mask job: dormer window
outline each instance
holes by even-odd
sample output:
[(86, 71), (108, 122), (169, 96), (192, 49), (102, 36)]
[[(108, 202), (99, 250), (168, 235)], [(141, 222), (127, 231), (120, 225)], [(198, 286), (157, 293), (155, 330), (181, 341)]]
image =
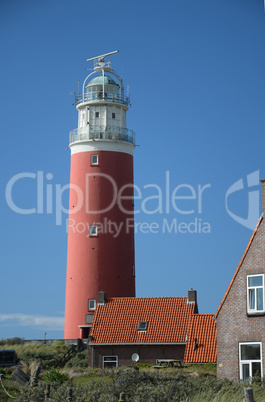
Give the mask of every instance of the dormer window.
[(145, 331), (147, 330), (148, 322), (146, 321), (139, 321), (138, 327), (138, 331)]
[(264, 308), (264, 274), (261, 274), (257, 275), (248, 275), (247, 278), (247, 305), (248, 313), (251, 314), (263, 313), (265, 311)]

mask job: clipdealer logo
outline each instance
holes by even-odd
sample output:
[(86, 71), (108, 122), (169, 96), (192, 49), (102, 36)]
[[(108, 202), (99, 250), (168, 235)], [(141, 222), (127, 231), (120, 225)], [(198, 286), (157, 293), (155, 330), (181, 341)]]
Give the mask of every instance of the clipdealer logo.
[[(63, 185), (52, 182), (54, 178), (53, 173), (36, 172), (24, 172), (16, 174), (8, 181), (5, 191), (6, 203), (13, 212), (24, 215), (37, 214), (55, 214), (55, 225), (63, 225), (63, 216), (68, 215), (67, 225), (73, 232), (88, 233), (90, 224), (98, 224), (98, 233), (112, 233), (114, 237), (124, 230), (133, 230), (137, 233), (197, 233), (211, 233), (211, 224), (203, 219), (203, 210), (204, 200), (208, 195), (211, 184), (207, 184), (195, 186), (185, 183), (172, 186), (169, 170), (165, 172), (165, 179), (162, 186), (154, 183), (147, 184), (141, 187), (134, 184), (126, 185), (119, 189), (113, 178), (106, 174), (97, 174), (100, 180), (106, 180), (113, 191), (108, 204), (102, 210), (90, 210), (89, 201), (91, 173), (86, 175), (85, 188), (81, 188), (75, 184), (67, 184)], [(259, 219), (259, 171), (257, 170), (246, 176), (246, 186), (242, 177), (233, 183), (225, 193), (225, 208), (229, 216), (235, 221), (253, 231)], [(89, 215), (105, 213), (117, 206), (123, 214), (127, 216), (125, 223), (108, 220), (101, 222), (80, 222), (75, 219), (75, 215), (83, 209)], [(240, 216), (229, 206), (229, 202), (235, 194), (244, 192), (248, 194), (247, 203), (247, 217)], [(27, 199), (28, 207), (21, 207), (19, 200), (19, 196), (15, 195), (16, 185), (32, 185)], [(63, 199), (67, 196), (69, 191), (74, 191), (76, 200), (75, 209), (64, 207)], [(134, 211), (125, 209), (124, 202), (130, 197), (136, 204)], [(156, 216), (156, 220), (137, 221), (138, 214), (150, 216)], [(128, 190), (133, 195), (128, 196)], [(132, 218), (133, 213), (135, 217), (135, 222)]]
[[(259, 208), (260, 210), (259, 201), (259, 194), (260, 196), (259, 187), (259, 170), (257, 170), (249, 174), (248, 174), (246, 178), (247, 185), (245, 188), (243, 178), (238, 180), (230, 186), (226, 193), (225, 200), (225, 204), (226, 210), (230, 217), (234, 220), (241, 225), (246, 227), (251, 230), (254, 230), (259, 219)], [(228, 206), (228, 199), (236, 193), (246, 191), (246, 189), (248, 194), (247, 207), (247, 216), (248, 217), (244, 218), (231, 211)]]
[[(39, 171), (37, 173), (25, 172), (15, 175), (7, 182), (5, 194), (7, 204), (12, 211), (19, 214), (55, 214), (55, 225), (62, 225), (64, 215), (69, 215), (68, 224), (69, 229), (78, 233), (88, 233), (90, 225), (98, 225), (98, 233), (113, 233), (114, 236), (123, 230), (129, 231), (133, 229), (136, 233), (157, 233), (161, 231), (165, 233), (210, 233), (210, 224), (202, 219), (204, 199), (211, 187), (210, 183), (206, 184), (191, 185), (186, 183), (174, 185), (171, 182), (170, 172), (166, 170), (163, 185), (152, 183), (140, 187), (135, 184), (128, 184), (119, 188), (113, 178), (106, 174), (100, 173), (86, 174), (84, 189), (75, 184), (67, 184), (63, 185), (52, 183), (53, 174)], [(99, 210), (92, 209), (89, 204), (91, 188), (90, 179), (96, 176), (109, 187), (110, 193), (107, 203)], [(102, 222), (84, 222), (77, 220), (78, 214), (81, 210), (87, 214), (90, 220), (92, 215), (105, 214), (113, 208), (118, 208), (126, 218), (126, 222), (114, 222), (109, 220)], [(32, 190), (28, 193), (28, 207), (21, 207), (15, 188), (20, 185), (30, 185)], [(74, 208), (69, 209), (64, 206), (63, 201), (70, 190), (74, 194), (75, 202)], [(149, 216), (156, 216), (156, 220), (143, 222), (137, 222), (132, 219), (133, 213), (136, 219), (139, 214)], [(126, 209), (128, 199), (136, 204), (135, 208)], [(166, 216), (162, 222), (158, 222), (162, 216)]]

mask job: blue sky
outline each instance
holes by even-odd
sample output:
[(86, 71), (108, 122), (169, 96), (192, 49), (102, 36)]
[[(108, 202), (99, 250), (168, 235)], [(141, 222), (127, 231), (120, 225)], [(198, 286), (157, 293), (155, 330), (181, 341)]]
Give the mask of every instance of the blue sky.
[[(20, 214), (13, 211), (5, 197), (6, 188), (15, 175), (27, 172), (32, 178), (18, 180), (12, 190), (13, 203), (23, 209), (36, 207), (37, 180), (43, 173), (43, 191), (46, 198), (48, 184), (55, 191), (55, 185), (63, 186), (69, 183), (70, 153), (67, 149), (69, 131), (77, 127), (77, 115), (70, 92), (77, 90), (78, 80), (83, 81), (92, 65), (85, 59), (118, 49), (119, 53), (111, 57), (112, 66), (123, 78), (126, 89), (129, 84), (132, 107), (127, 114), (127, 127), (136, 132), (135, 169), (135, 184), (141, 189), (144, 199), (155, 194), (155, 184), (166, 198), (166, 177), (170, 177), (170, 198), (177, 186), (181, 186), (185, 197), (194, 189), (195, 199), (177, 200), (179, 210), (192, 212), (184, 214), (176, 211), (172, 205), (167, 213), (164, 200), (160, 213), (152, 213), (157, 207), (156, 200), (145, 202), (149, 213), (144, 212), (141, 200), (135, 201), (140, 213), (135, 216), (136, 223), (156, 223), (159, 228), (157, 233), (136, 232), (136, 274), (137, 296), (186, 296), (190, 287), (198, 291), (199, 312), (215, 313), (244, 251), (261, 210), (254, 198), (261, 189), (257, 179), (265, 177), (264, 155), (265, 137), (265, 20), (263, 0), (161, 0), (96, 2), (80, 0), (55, 0), (38, 1), (2, 0), (0, 7), (0, 39), (1, 45), (0, 88), (2, 147), (0, 184), (1, 194), (1, 222), (0, 337), (44, 338), (63, 337), (63, 325), (67, 247), (66, 214), (62, 214), (62, 225), (56, 225), (56, 213), (46, 213), (46, 202), (44, 197), (44, 213)], [(182, 228), (193, 222), (209, 225), (209, 233), (190, 232), (180, 233), (178, 224)], [(198, 186), (206, 186), (200, 211), (198, 207)], [(67, 208), (68, 196), (65, 191), (62, 204)], [(228, 212), (225, 203), (227, 193), (228, 197)], [(231, 192), (226, 193), (235, 182)]]

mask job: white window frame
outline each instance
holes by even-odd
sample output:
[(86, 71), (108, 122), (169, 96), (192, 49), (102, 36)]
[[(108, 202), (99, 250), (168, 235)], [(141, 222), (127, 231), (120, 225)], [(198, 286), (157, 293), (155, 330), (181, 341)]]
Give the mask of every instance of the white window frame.
[(91, 165), (98, 165), (98, 161), (99, 157), (98, 159), (98, 154), (91, 154)]
[[(240, 380), (243, 380), (243, 365), (249, 364), (249, 377), (250, 381), (253, 376), (252, 369), (252, 363), (260, 363), (261, 379), (263, 378), (262, 356), (262, 355), (262, 342), (240, 342), (239, 345), (239, 364)], [(246, 360), (242, 360), (241, 357), (241, 346), (244, 345), (259, 345), (260, 347), (260, 359), (256, 359), (252, 360), (250, 359)]]
[[(247, 310), (248, 314), (258, 314), (263, 313), (265, 312), (264, 293), (264, 274), (255, 274), (253, 275), (247, 275)], [(260, 276), (262, 277), (262, 285), (258, 286), (249, 286), (249, 278), (257, 277)], [(257, 289), (263, 289), (262, 295), (263, 297), (263, 309), (259, 310), (257, 304), (258, 297), (257, 296)], [(255, 293), (255, 308), (250, 308), (250, 291), (254, 291)]]
[(97, 236), (98, 232), (97, 234), (97, 225), (90, 225), (90, 236)]
[[(110, 355), (106, 356), (103, 356), (102, 361), (102, 366), (104, 370), (105, 366), (105, 363), (109, 363), (111, 362), (115, 363), (115, 367), (118, 367), (118, 356), (114, 355)], [(107, 360), (107, 361), (104, 359), (113, 359), (111, 360)]]
[(96, 308), (96, 300), (94, 299), (89, 299), (88, 302), (88, 309), (91, 310), (95, 310)]

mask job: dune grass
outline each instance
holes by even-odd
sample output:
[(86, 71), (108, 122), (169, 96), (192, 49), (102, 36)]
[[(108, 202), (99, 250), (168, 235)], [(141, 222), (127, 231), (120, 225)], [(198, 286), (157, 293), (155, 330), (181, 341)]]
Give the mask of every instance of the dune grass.
[[(49, 372), (62, 355), (69, 349), (69, 345), (59, 341), (51, 345), (43, 345), (28, 343), (6, 343), (1, 345), (0, 349), (15, 349), (21, 361), (22, 367), (30, 375), (34, 369), (38, 361), (42, 362), (43, 367), (38, 387), (32, 389), (28, 386), (22, 387), (13, 381), (11, 374), (12, 368), (0, 369), (0, 373), (4, 374), (3, 379), (4, 385), (10, 394), (16, 397), (18, 401), (32, 400), (36, 402), (44, 400), (44, 393), (47, 382), (60, 377), (66, 381), (60, 385), (59, 381), (52, 383), (51, 397), (54, 402), (63, 400), (69, 386), (73, 387), (74, 401), (99, 401), (118, 402), (120, 392), (124, 392), (128, 401), (138, 402), (175, 401), (200, 402), (214, 401), (227, 402), (241, 402), (244, 398), (244, 387), (250, 385), (226, 380), (220, 380), (216, 378), (216, 364), (194, 364), (186, 365), (182, 368), (165, 368), (158, 370), (147, 364), (139, 364), (124, 368), (121, 367), (107, 370), (86, 368), (86, 361), (87, 351), (82, 352), (73, 358), (71, 363), (59, 370), (61, 374)], [(252, 383), (255, 401), (260, 402), (265, 401), (265, 389), (262, 382), (257, 379)], [(11, 401), (0, 386), (0, 401)]]

